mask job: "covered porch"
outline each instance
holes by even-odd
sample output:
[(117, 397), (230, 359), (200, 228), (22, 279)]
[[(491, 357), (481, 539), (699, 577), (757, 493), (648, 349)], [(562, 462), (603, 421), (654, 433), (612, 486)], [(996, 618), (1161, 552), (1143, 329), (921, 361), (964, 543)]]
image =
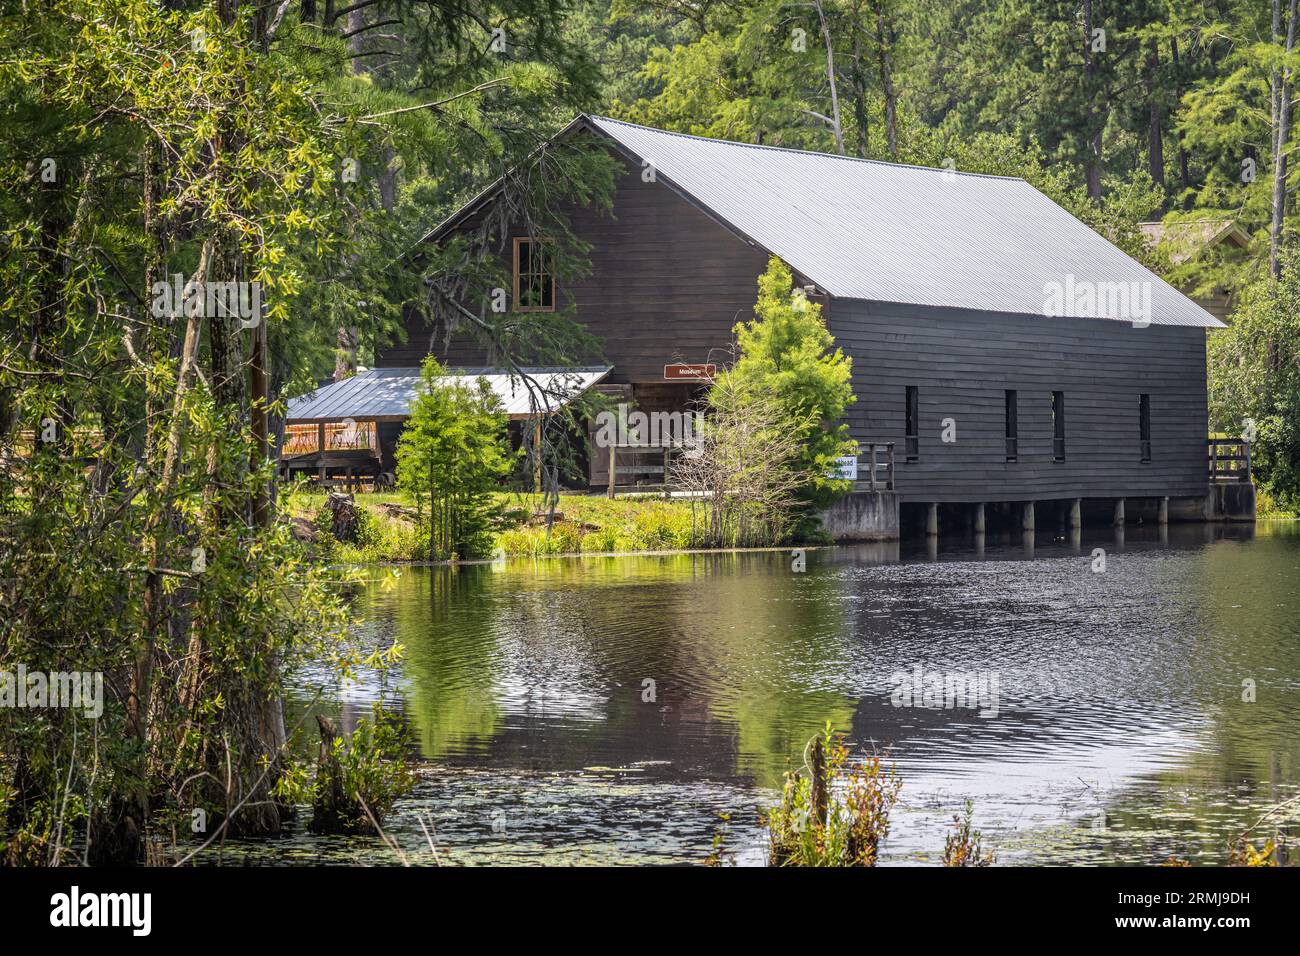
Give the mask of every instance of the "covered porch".
[[(282, 477), (307, 476), (326, 486), (343, 486), (351, 490), (390, 488), (395, 484), (397, 442), (423, 381), (419, 367), (367, 369), (343, 381), (329, 383), (289, 402), (279, 464)], [(608, 366), (570, 368), (522, 368), (516, 371), (489, 367), (451, 368), (438, 382), (470, 384), (479, 379), (486, 380), (515, 430), (554, 412), (602, 380), (612, 369)]]

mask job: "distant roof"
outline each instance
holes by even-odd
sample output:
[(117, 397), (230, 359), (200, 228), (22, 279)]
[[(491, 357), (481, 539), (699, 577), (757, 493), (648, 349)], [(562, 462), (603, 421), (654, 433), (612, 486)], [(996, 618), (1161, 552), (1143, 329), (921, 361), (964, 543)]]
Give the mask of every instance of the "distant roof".
[(1164, 244), (1170, 247), (1170, 257), (1174, 264), (1180, 264), (1207, 249), (1224, 242), (1242, 248), (1249, 246), (1250, 236), (1233, 221), (1221, 219), (1200, 219), (1165, 222), (1146, 222), (1138, 224), (1142, 233), (1152, 245)]
[[(402, 420), (410, 415), (410, 406), (421, 384), (420, 368), (400, 367), (368, 370), (346, 379), (323, 386), (308, 394), (289, 401), (286, 422), (293, 423), (356, 420)], [(522, 368), (522, 372), (533, 385), (531, 389), (524, 377), (500, 368), (452, 368), (439, 382), (468, 384), (479, 378), (486, 379), (511, 419), (527, 418), (537, 413), (556, 410), (605, 377), (613, 367), (594, 366), (568, 369), (546, 368)]]
[[(654, 168), (655, 173), (835, 297), (1042, 315), (1048, 283), (1151, 283), (1151, 323), (1219, 327), (1223, 323), (1021, 179), (950, 171), (696, 137), (593, 116), (589, 123)], [(1125, 319), (1129, 316), (1076, 314), (1067, 302), (1066, 316)]]

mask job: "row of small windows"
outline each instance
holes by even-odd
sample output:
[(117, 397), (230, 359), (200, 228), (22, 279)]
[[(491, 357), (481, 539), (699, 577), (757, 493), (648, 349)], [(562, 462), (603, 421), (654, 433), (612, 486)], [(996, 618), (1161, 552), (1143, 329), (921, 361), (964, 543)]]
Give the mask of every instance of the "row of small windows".
[[(919, 390), (917, 386), (907, 386), (905, 396), (905, 456), (908, 461), (916, 461), (919, 457)], [(1019, 456), (1018, 411), (1019, 405), (1018, 390), (1005, 390), (1005, 461), (1016, 462)], [(1066, 435), (1065, 394), (1061, 391), (1050, 392), (1054, 461), (1064, 461), (1066, 456)], [(1151, 410), (1149, 393), (1140, 393), (1138, 407), (1140, 461), (1151, 462)]]

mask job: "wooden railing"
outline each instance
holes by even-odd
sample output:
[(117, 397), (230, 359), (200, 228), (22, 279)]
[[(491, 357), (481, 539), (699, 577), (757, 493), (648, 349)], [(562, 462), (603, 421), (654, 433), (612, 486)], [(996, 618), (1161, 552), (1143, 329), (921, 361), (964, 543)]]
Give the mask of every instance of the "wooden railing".
[[(614, 498), (619, 484), (627, 484), (619, 481), (619, 476), (657, 476), (666, 485), (670, 470), (671, 455), (683, 453), (685, 445), (638, 445), (624, 444), (609, 446), (607, 497)], [(857, 489), (873, 491), (884, 490), (893, 491), (895, 478), (895, 442), (868, 442), (859, 444)], [(648, 461), (634, 460), (647, 457)], [(634, 459), (628, 462), (627, 455)]]
[[(893, 441), (882, 443), (860, 443), (859, 464), (859, 483), (865, 482), (869, 491), (885, 490), (894, 491), (894, 474), (895, 458)], [(882, 468), (884, 469), (883, 478), (879, 473)], [(861, 474), (865, 467), (866, 477)]]
[[(615, 498), (620, 476), (633, 476), (633, 485), (637, 476), (658, 476), (660, 484), (667, 485), (670, 472), (670, 459), (672, 454), (683, 452), (687, 446), (670, 444), (644, 445), (623, 444), (609, 446), (607, 497)], [(641, 461), (642, 458), (649, 458), (649, 461)]]
[(1211, 482), (1224, 481), (1251, 482), (1251, 442), (1240, 439), (1209, 438), (1207, 442), (1209, 461), (1209, 475)]
[(372, 451), (378, 448), (375, 422), (332, 422), (322, 424), (286, 424), (281, 458), (286, 458), (319, 452), (323, 427), (325, 451)]

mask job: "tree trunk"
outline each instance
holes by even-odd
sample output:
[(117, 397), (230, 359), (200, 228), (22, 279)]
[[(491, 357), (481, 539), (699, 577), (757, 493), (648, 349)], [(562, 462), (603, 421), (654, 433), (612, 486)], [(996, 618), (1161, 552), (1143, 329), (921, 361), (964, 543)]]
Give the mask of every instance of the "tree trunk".
[(886, 0), (877, 0), (877, 37), (880, 77), (885, 106), (885, 119), (887, 146), (890, 158), (896, 160), (898, 155), (896, 116), (897, 96), (893, 81), (892, 64), (892, 48), (896, 38), (896, 34), (885, 8)]
[(821, 0), (812, 0), (818, 15), (826, 51), (827, 72), (832, 108), (831, 116), (834, 136), (837, 151), (841, 156), (845, 155), (834, 59), (833, 44)]
[(327, 494), (327, 506), (332, 516), (331, 532), (337, 540), (351, 543), (356, 541), (359, 521), (359, 513), (352, 495), (332, 491)]
[[(1185, 210), (1190, 210), (1194, 203), (1189, 167), (1188, 157), (1182, 133), (1180, 129), (1177, 134), (1178, 144), (1179, 170), (1180, 180), (1184, 194), (1182, 205)], [(1181, 75), (1181, 66), (1178, 42), (1176, 37), (1171, 37), (1171, 60), (1175, 73), (1175, 93), (1177, 102), (1181, 103), (1183, 90)]]
[[(1098, 119), (1090, 105), (1085, 112), (1085, 120), (1089, 127), (1096, 127), (1089, 137), (1087, 143), (1085, 161), (1085, 175), (1087, 195), (1092, 200), (1100, 202), (1102, 192), (1101, 177), (1102, 125), (1097, 125)], [(1093, 84), (1095, 74), (1095, 66), (1092, 54), (1092, 24), (1093, 4), (1092, 0), (1083, 0), (1083, 8), (1084, 94), (1088, 99), (1094, 95)]]
[[(269, 402), (267, 368), (267, 332), (264, 319), (258, 318), (258, 322), (251, 330), (252, 346), (250, 351), (249, 370), (250, 426), (253, 442), (250, 452), (250, 468), (255, 471), (262, 468), (271, 457), (271, 449), (268, 427), (268, 410)], [(254, 495), (252, 510), (253, 525), (258, 528), (269, 527), (274, 486), (273, 480), (259, 483)]]
[[(358, 349), (361, 329), (356, 325), (341, 324), (337, 331), (336, 361), (333, 376), (335, 382), (341, 381), (356, 374), (358, 366)], [(364, 31), (366, 16), (366, 9), (354, 9), (349, 12), (346, 21), (346, 32), (350, 34), (347, 41), (349, 50), (354, 56), (350, 61), (353, 72), (359, 74), (367, 71), (363, 59), (355, 55), (363, 52), (365, 44)], [(327, 10), (327, 23), (332, 23), (332, 8)], [(381, 182), (381, 196), (383, 193), (383, 186)]]
[(853, 52), (849, 74), (849, 80), (853, 93), (853, 112), (857, 129), (858, 153), (861, 158), (870, 158), (868, 93), (863, 58), (860, 24), (860, 11), (855, 3), (853, 10), (854, 33)]
[(1163, 118), (1158, 81), (1159, 56), (1158, 51), (1158, 41), (1153, 38), (1147, 58), (1146, 67), (1146, 86), (1149, 105), (1148, 150), (1148, 163), (1149, 173), (1155, 185), (1163, 191), (1164, 187), (1165, 171), (1162, 131)]
[[(1284, 222), (1288, 192), (1286, 183), (1291, 120), (1291, 69), (1288, 68), (1273, 73), (1273, 110), (1274, 114), (1272, 215), (1270, 230), (1270, 271), (1275, 280), (1281, 276), (1281, 251), (1284, 241)], [(1295, 47), (1297, 0), (1291, 0), (1288, 8), (1284, 49), (1289, 58)], [(1282, 41), (1281, 0), (1273, 0), (1273, 30), (1275, 44)]]
[(812, 816), (811, 825), (823, 828), (827, 825), (829, 809), (829, 783), (826, 770), (826, 759), (822, 739), (818, 736), (814, 741), (811, 753), (811, 786), (810, 807)]

